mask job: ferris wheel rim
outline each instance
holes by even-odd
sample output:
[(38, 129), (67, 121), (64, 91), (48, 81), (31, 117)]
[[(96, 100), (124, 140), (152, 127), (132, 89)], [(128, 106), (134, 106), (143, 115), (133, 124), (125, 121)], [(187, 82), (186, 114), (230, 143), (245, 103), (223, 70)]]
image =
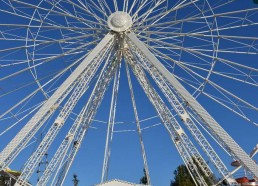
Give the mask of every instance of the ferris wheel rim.
[[(43, 87), (44, 87), (38, 80), (37, 75), (37, 71), (35, 66), (33, 64), (32, 68), (34, 69), (34, 74), (31, 70), (31, 68), (30, 69), (32, 76), (37, 83), (39, 87), (43, 93), (47, 100), (48, 94), (44, 89)], [(28, 46), (28, 38), (30, 26), (34, 26), (32, 25), (32, 21), (34, 18), (35, 14), (40, 7), (44, 0), (41, 0), (39, 4), (36, 7), (30, 21), (28, 25), (27, 32), (26, 41), (25, 45)], [(210, 30), (212, 43), (214, 50), (213, 48), (213, 52), (212, 56), (217, 56), (218, 52), (219, 52), (218, 47), (219, 49), (219, 38), (217, 42), (214, 42), (213, 40), (214, 36), (213, 35), (214, 33)], [(203, 91), (207, 82), (207, 80), (209, 80), (210, 75), (213, 69), (212, 64), (209, 71), (207, 74), (206, 78), (204, 78), (206, 81), (203, 80), (203, 83), (201, 83), (199, 88), (196, 89), (198, 90), (201, 86)], [(35, 43), (36, 41), (42, 25), (45, 22), (43, 21), (41, 22), (34, 40), (33, 49), (34, 47), (33, 53), (34, 53), (35, 47)], [(203, 19), (204, 19), (208, 27), (209, 27), (206, 16), (203, 14), (205, 13), (200, 10), (199, 10), (202, 15), (203, 15)], [(26, 47), (26, 54), (28, 61), (28, 65), (30, 68), (30, 61), (28, 53), (28, 47)], [(45, 17), (44, 21), (46, 18), (47, 18), (50, 13), (52, 9), (49, 9), (49, 11)], [(219, 36), (219, 31), (216, 29), (216, 35)], [(195, 4), (195, 0), (193, 3), (198, 9), (198, 5)], [(212, 61), (217, 58), (215, 57), (211, 59)], [(200, 91), (201, 93), (199, 94), (196, 95), (196, 97), (203, 93)], [(217, 21), (215, 17), (215, 22), (217, 26), (217, 23)], [(210, 9), (212, 13), (213, 16), (214, 14), (214, 12)], [(62, 1), (58, 1), (57, 4), (58, 4)], [(108, 25), (109, 24), (106, 24), (106, 30)], [(208, 11), (209, 13), (209, 10), (206, 10), (206, 12)], [(54, 9), (54, 5), (52, 5), (53, 7)], [(199, 15), (201, 14), (196, 14)], [(193, 94), (195, 93), (194, 91)], [(218, 27), (216, 26), (216, 28)], [(34, 56), (34, 54), (32, 55)], [(108, 23), (108, 20), (107, 21)]]
[[(168, 34), (168, 31), (159, 27), (153, 30), (153, 34), (151, 30), (141, 30), (141, 25), (137, 25), (135, 20), (139, 17), (131, 11), (132, 18), (135, 22), (130, 23), (129, 26), (127, 24), (125, 30), (108, 29), (108, 24), (105, 24), (103, 29), (105, 33), (123, 32), (127, 30), (128, 32), (132, 31), (138, 36), (140, 41), (144, 42), (148, 49), (154, 53), (160, 60), (162, 64), (166, 64), (167, 61), (172, 62), (170, 65), (168, 62), (166, 68), (173, 72), (175, 77), (183, 84), (192, 83), (189, 87), (195, 90), (190, 93), (196, 97), (194, 98), (199, 98), (200, 95), (206, 96), (213, 101), (218, 103), (229, 110), (234, 106), (238, 107), (237, 103), (233, 106), (231, 97), (225, 102), (228, 95), (232, 96), (232, 98), (236, 98), (237, 101), (241, 102), (239, 105), (243, 107), (249, 108), (254, 110), (258, 110), (253, 103), (247, 101), (249, 100), (242, 99), (235, 93), (230, 92), (230, 90), (215, 82), (211, 78), (211, 74), (216, 74), (222, 78), (229, 78), (235, 79), (240, 82), (244, 80), (240, 78), (237, 80), (237, 74), (232, 73), (233, 75), (230, 74), (230, 70), (223, 72), (218, 71), (214, 70), (216, 68), (217, 64), (216, 65), (217, 60), (225, 60), (224, 63), (227, 59), (221, 58), (217, 55), (225, 50), (227, 52), (227, 47), (223, 48), (223, 35), (221, 37), (221, 29), (218, 25), (218, 22), (215, 11), (214, 13), (211, 5), (207, 11), (211, 14), (205, 16), (205, 12), (199, 10), (199, 14), (197, 16), (200, 15), (202, 20), (200, 22), (203, 27), (199, 28), (200, 33), (198, 32), (198, 28), (195, 29), (193, 35), (190, 30), (189, 32), (182, 32), (182, 29), (177, 32), (172, 32), (172, 34)], [(42, 21), (38, 27), (33, 25), (32, 21), (34, 18), (36, 12), (40, 7), (44, 0), (41, 0), (35, 10), (26, 30), (26, 38), (25, 42), (28, 67), (32, 76), (37, 84), (39, 90), (41, 90), (46, 99), (46, 100), (50, 97), (50, 93), (44, 89), (46, 85), (42, 82), (37, 80), (41, 79), (38, 74), (37, 65), (34, 65), (34, 58), (37, 51), (36, 48), (37, 47), (36, 43), (40, 33), (43, 29), (44, 20)], [(168, 46), (168, 52), (170, 51), (172, 53), (174, 47), (179, 47), (174, 50), (181, 50), (181, 55), (182, 54), (183, 49), (185, 53), (188, 53), (193, 56), (193, 61), (199, 58), (204, 67), (200, 64), (197, 65), (193, 63), (186, 61), (181, 62), (181, 59), (178, 61), (172, 58), (173, 54), (167, 54), (164, 48)], [(182, 46), (180, 49), (180, 39), (183, 44), (185, 38), (188, 37), (193, 38), (197, 37), (201, 38), (203, 36), (197, 35), (203, 33), (207, 34), (203, 37), (206, 37), (209, 39), (203, 39), (204, 43), (207, 42), (207, 46), (203, 45), (196, 45), (191, 48), (191, 46)], [(207, 84), (215, 88), (218, 92), (222, 92), (221, 95), (226, 97), (223, 101), (221, 97), (217, 97), (216, 98), (217, 94), (212, 95), (211, 93), (204, 92)], [(37, 28), (37, 31), (33, 33), (36, 34), (35, 39), (33, 42), (32, 48), (28, 47), (31, 40), (29, 37), (30, 28)], [(165, 34), (163, 38), (171, 36), (173, 38), (179, 38), (178, 43), (174, 43), (173, 39), (166, 41), (157, 36), (162, 33)], [(236, 114), (248, 121), (251, 118), (245, 117), (245, 113), (242, 114), (241, 111), (237, 112), (237, 108), (236, 110), (231, 110), (232, 114)], [(173, 62), (178, 67), (185, 71), (185, 72), (181, 74), (173, 71), (176, 69), (170, 66)], [(250, 72), (257, 70), (255, 67), (242, 65), (240, 62), (239, 66), (244, 68), (249, 67)], [(119, 21), (112, 26), (122, 27), (123, 21)], [(108, 20), (109, 10), (106, 11), (106, 17), (103, 13), (103, 20)], [(214, 16), (214, 25), (210, 26), (209, 19)], [(114, 13), (119, 12), (118, 6), (114, 4)], [(29, 54), (30, 53), (29, 49), (32, 49), (32, 54), (33, 58), (31, 62)], [(245, 82), (255, 87), (255, 79), (253, 84), (251, 84), (252, 80)], [(236, 69), (234, 61), (229, 65), (232, 65), (232, 69)], [(191, 1), (191, 5), (195, 5), (198, 10), (198, 5), (196, 5), (195, 1)], [(148, 45), (149, 40), (153, 39), (153, 44)], [(190, 77), (182, 77), (186, 74), (192, 75)], [(251, 76), (245, 76), (251, 79), (256, 75)], [(240, 69), (240, 74), (245, 72), (244, 70)], [(90, 52), (89, 52), (81, 57), (86, 57)], [(80, 63), (81, 60), (78, 60), (75, 66)], [(77, 39), (82, 39), (84, 36), (81, 37), (79, 35)], [(251, 37), (242, 38), (240, 39), (251, 39)], [(105, 22), (95, 19), (103, 24)], [(175, 51), (175, 54), (180, 54), (180, 52)], [(167, 60), (169, 56), (173, 60)], [(231, 35), (232, 40), (237, 42), (237, 39), (234, 40)], [(171, 45), (167, 46), (170, 40)], [(123, 6), (123, 10), (128, 9)], [(98, 35), (103, 36), (103, 32)], [(160, 55), (164, 51), (164, 56)], [(210, 65), (209, 69), (206, 65), (208, 64)], [(208, 61), (205, 57), (209, 58), (209, 63)], [(62, 71), (67, 68), (61, 68)], [(51, 13), (48, 12), (46, 17)], [(145, 23), (153, 23), (152, 21), (148, 22)], [(132, 25), (131, 30), (128, 28)], [(158, 39), (161, 39), (161, 41), (157, 42)], [(243, 45), (248, 43), (242, 42)], [(91, 46), (95, 47), (96, 43)], [(80, 17), (80, 21), (84, 18)], [(72, 34), (73, 39), (76, 38)], [(204, 76), (201, 71), (206, 74)], [(189, 80), (192, 76), (193, 80)], [(228, 52), (231, 52), (229, 47)], [(190, 17), (183, 17), (187, 19)], [(59, 86), (54, 84), (53, 84), (53, 86)], [(235, 47), (231, 50), (234, 51)], [(148, 35), (148, 31), (149, 31), (150, 35)], [(80, 42), (78, 45), (82, 45)], [(140, 53), (136, 54), (140, 56)], [(244, 103), (244, 106), (240, 105)], [(200, 82), (198, 85), (198, 80)], [(101, 40), (101, 37), (98, 38)], [(151, 16), (148, 18), (152, 18)], [(204, 1), (208, 2), (207, 0)]]

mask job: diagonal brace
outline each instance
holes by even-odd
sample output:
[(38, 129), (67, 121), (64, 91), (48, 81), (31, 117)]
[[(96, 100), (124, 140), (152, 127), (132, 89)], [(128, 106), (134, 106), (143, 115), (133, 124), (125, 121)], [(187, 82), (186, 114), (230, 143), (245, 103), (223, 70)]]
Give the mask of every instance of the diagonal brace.
[(222, 144), (230, 153), (232, 157), (240, 161), (240, 163), (256, 177), (258, 177), (258, 166), (247, 154), (233, 139), (217, 122), (200, 104), (181, 84), (160, 62), (149, 50), (144, 44), (144, 43), (139, 40), (133, 32), (127, 34), (128, 38), (134, 43), (150, 62), (153, 66), (154, 65), (157, 69), (177, 92), (186, 102), (191, 108), (201, 119), (207, 127), (212, 133)]

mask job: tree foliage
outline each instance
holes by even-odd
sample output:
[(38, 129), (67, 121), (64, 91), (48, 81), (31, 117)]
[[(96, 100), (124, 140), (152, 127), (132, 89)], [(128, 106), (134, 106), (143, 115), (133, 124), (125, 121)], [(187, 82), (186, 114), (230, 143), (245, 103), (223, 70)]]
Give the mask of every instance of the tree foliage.
[(258, 0), (254, 0), (252, 1), (256, 4), (258, 4)]
[[(195, 186), (195, 184), (186, 166), (184, 165), (179, 165), (175, 171), (174, 172), (174, 179), (175, 180), (171, 181), (170, 186)], [(198, 171), (204, 179), (208, 186), (209, 185), (213, 185), (216, 181), (216, 177), (213, 175), (212, 175), (209, 177), (208, 177), (203, 173), (201, 169), (195, 161), (193, 157), (194, 164), (197, 166)], [(194, 175), (192, 176), (196, 177), (198, 176)]]
[(194, 182), (191, 177), (185, 165), (179, 165), (175, 171), (174, 172), (174, 181), (171, 181), (171, 182), (170, 186), (195, 186)]
[(75, 174), (73, 174), (73, 180), (72, 180), (74, 184), (74, 186), (78, 186), (79, 180), (78, 181), (78, 176)]
[(4, 182), (5, 184), (5, 179), (3, 175), (2, 177), (0, 174), (0, 186), (4, 186), (5, 185)]
[(147, 185), (148, 183), (146, 172), (145, 168), (144, 170), (143, 168), (144, 175), (140, 180), (140, 184)]

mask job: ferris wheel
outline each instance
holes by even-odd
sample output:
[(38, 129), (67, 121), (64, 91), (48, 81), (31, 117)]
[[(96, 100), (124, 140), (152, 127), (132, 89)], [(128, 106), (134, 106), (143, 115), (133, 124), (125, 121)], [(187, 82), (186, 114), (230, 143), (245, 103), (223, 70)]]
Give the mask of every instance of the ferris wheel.
[[(18, 0), (0, 0), (0, 7), (0, 73), (0, 137), (1, 141), (0, 170), (5, 171), (15, 165), (21, 167), (21, 174), (14, 185), (63, 185), (83, 142), (87, 140), (87, 135), (97, 122), (106, 133), (101, 133), (105, 140), (102, 152), (103, 161), (100, 174), (101, 182), (107, 181), (108, 176), (115, 132), (132, 132), (138, 136), (142, 161), (149, 185), (151, 184), (151, 165), (148, 160), (144, 135), (148, 136), (148, 129), (153, 130), (159, 127), (163, 127), (193, 179), (196, 185), (208, 185), (202, 176), (211, 177), (216, 174), (229, 185), (237, 185), (235, 174), (237, 169), (242, 169), (257, 182), (258, 176), (258, 167), (251, 154), (247, 154), (241, 141), (244, 137), (247, 141), (250, 133), (244, 134), (245, 128), (251, 128), (250, 135), (254, 135), (249, 142), (251, 146), (257, 145), (258, 107), (258, 35), (258, 8), (235, 0), (222, 0), (218, 1), (204, 0), (40, 0), (33, 1)], [(36, 183), (32, 181), (38, 166), (50, 150), (49, 161)], [(129, 116), (119, 117), (120, 109), (130, 114), (132, 122), (126, 125)], [(144, 119), (142, 112), (148, 112), (150, 106), (156, 113)], [(153, 118), (161, 123), (142, 126), (146, 120), (151, 121)], [(235, 170), (225, 161), (238, 162)], [(125, 94), (129, 95), (127, 100), (119, 102), (119, 98)], [(123, 125), (123, 131), (115, 131), (118, 125)], [(236, 132), (238, 132), (241, 137), (235, 140)], [(100, 116), (105, 114), (109, 117), (105, 120)], [(42, 135), (42, 140), (38, 141), (38, 135)], [(33, 152), (27, 151), (34, 146)], [(135, 129), (131, 130), (132, 125)]]

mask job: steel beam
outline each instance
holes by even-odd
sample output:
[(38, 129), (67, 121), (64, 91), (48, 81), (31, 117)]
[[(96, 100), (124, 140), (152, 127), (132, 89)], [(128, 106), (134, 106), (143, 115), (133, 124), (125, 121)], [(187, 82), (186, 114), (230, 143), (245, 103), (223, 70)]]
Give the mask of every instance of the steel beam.
[(248, 155), (233, 139), (218, 123), (203, 107), (181, 84), (175, 77), (175, 76), (168, 71), (164, 66), (149, 50), (144, 43), (139, 40), (133, 32), (126, 35), (133, 43), (145, 56), (149, 60), (151, 64), (155, 66), (158, 70), (170, 84), (185, 101), (191, 108), (200, 118), (207, 127), (212, 133), (222, 144), (226, 148), (233, 158), (238, 160), (246, 169), (256, 177), (258, 177), (258, 166)]
[(44, 123), (65, 98), (71, 90), (73, 86), (72, 86), (78, 79), (88, 66), (111, 40), (115, 37), (111, 34), (107, 34), (104, 38), (93, 50), (81, 63), (73, 72), (63, 83), (55, 92), (44, 104), (39, 110), (29, 121), (5, 148), (0, 155), (0, 169), (3, 169), (10, 165), (10, 164), (15, 158), (31, 139), (41, 127)]

